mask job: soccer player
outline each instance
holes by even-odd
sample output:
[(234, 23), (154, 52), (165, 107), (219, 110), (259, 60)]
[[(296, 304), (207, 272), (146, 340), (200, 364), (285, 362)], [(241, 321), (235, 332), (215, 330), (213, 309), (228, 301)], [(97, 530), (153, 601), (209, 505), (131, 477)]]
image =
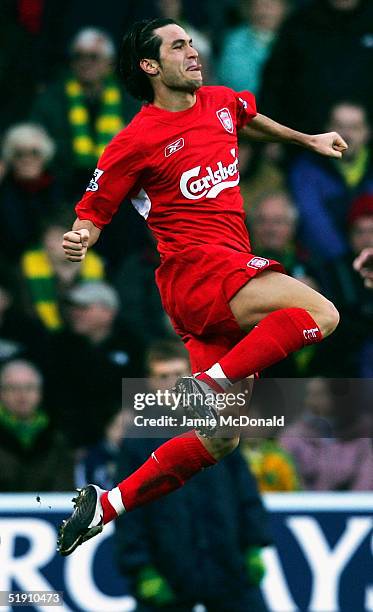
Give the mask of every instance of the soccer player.
[(373, 247), (369, 247), (364, 249), (360, 254), (354, 261), (353, 266), (355, 270), (359, 272), (364, 280), (364, 283), (367, 288), (373, 288)]
[[(103, 153), (85, 194), (76, 207), (77, 218), (72, 229), (63, 236), (63, 247), (69, 261), (81, 261), (127, 195), (146, 220), (156, 239), (161, 258), (156, 278), (164, 307), (189, 351), (193, 376), (181, 379), (178, 389), (188, 393), (226, 392), (233, 383), (251, 376), (306, 345), (318, 342), (333, 332), (338, 323), (338, 313), (332, 303), (307, 286), (286, 275), (279, 263), (251, 254), (239, 188), (237, 131), (241, 130), (254, 140), (294, 143), (325, 156), (340, 158), (348, 146), (336, 132), (308, 136), (281, 125), (256, 112), (254, 96), (247, 91), (237, 93), (226, 87), (203, 87), (198, 53), (186, 31), (172, 20), (156, 19), (136, 23), (124, 38), (121, 53), (121, 71), (125, 86), (132, 95), (147, 102), (129, 125), (114, 138)], [(102, 530), (103, 525), (117, 517), (176, 489), (201, 469), (214, 464), (238, 445), (238, 435), (223, 440), (194, 430), (169, 440), (157, 449), (143, 465), (111, 491), (104, 491), (91, 484), (80, 491), (71, 517), (60, 528), (58, 547), (61, 555), (68, 555), (80, 544)]]

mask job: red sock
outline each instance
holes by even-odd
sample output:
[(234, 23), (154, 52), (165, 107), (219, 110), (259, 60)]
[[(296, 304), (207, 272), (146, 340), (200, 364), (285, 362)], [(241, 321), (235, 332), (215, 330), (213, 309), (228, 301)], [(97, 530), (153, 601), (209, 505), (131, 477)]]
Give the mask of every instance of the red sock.
[(220, 360), (219, 364), (225, 375), (233, 383), (268, 367), (283, 359), (293, 352), (308, 344), (312, 344), (322, 340), (322, 333), (311, 316), (306, 310), (299, 308), (288, 308), (275, 311), (266, 316), (253, 330)]
[(204, 468), (213, 465), (216, 461), (198, 438), (195, 430), (171, 439), (161, 445), (141, 467), (113, 489), (102, 494), (100, 500), (104, 511), (103, 520), (105, 524), (114, 519), (122, 512), (132, 510), (167, 494), (180, 487), (190, 478)]
[(214, 378), (212, 374), (208, 371), (209, 372), (202, 372), (195, 375), (195, 379), (196, 378), (207, 384), (211, 389), (217, 393), (224, 393), (226, 390), (226, 388), (222, 386), (221, 381), (222, 383), (220, 376), (218, 375), (219, 382)]

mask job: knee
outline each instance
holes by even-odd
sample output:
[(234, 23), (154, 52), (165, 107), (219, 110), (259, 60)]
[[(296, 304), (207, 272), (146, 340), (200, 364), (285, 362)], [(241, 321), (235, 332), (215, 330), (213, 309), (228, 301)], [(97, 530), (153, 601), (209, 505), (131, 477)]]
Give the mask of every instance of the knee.
[(339, 313), (333, 303), (326, 299), (321, 310), (316, 317), (316, 321), (324, 338), (330, 335), (336, 328), (339, 322), (340, 318)]
[(214, 438), (204, 439), (204, 443), (206, 447), (216, 460), (218, 461), (235, 450), (238, 447), (240, 438), (236, 436), (231, 438)]

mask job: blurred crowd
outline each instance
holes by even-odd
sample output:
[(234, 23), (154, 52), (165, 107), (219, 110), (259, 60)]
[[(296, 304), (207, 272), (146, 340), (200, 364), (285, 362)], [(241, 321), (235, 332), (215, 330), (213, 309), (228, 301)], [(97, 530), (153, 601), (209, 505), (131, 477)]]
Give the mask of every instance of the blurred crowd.
[[(221, 0), (218, 7), (214, 1), (150, 0), (141, 2), (106, 0), (104, 12), (99, 0), (2, 0), (0, 68), (1, 97), (0, 130), (0, 491), (66, 490), (92, 481), (107, 489), (149, 451), (149, 443), (125, 440), (131, 418), (121, 407), (121, 379), (147, 377), (171, 386), (176, 377), (189, 371), (187, 356), (163, 311), (153, 278), (158, 262), (157, 251), (143, 221), (127, 200), (81, 265), (64, 260), (61, 238), (74, 219), (74, 206), (83, 193), (105, 145), (140, 109), (122, 88), (117, 69), (117, 53), (124, 30), (137, 19), (152, 16), (173, 17), (190, 32), (202, 59), (206, 84), (219, 84), (256, 93), (259, 111), (290, 127), (311, 133), (337, 130), (350, 146), (342, 160), (322, 158), (296, 148), (240, 142), (241, 185), (254, 254), (281, 260), (289, 274), (325, 294), (339, 309), (342, 320), (336, 332), (322, 344), (309, 346), (264, 373), (264, 378), (305, 378), (304, 391), (292, 423), (284, 430), (265, 431), (260, 438), (244, 440), (239, 461), (243, 456), (261, 491), (332, 490), (373, 490), (372, 405), (365, 399), (352, 405), (340, 388), (344, 379), (373, 379), (373, 291), (367, 288), (351, 263), (364, 247), (373, 247), (373, 79), (373, 3), (369, 0)], [(148, 583), (155, 580), (168, 603), (170, 594), (148, 559), (141, 564), (133, 560), (140, 600)], [(265, 534), (247, 545), (247, 568), (256, 567), (253, 550), (269, 542)], [(213, 490), (216, 484), (196, 481), (196, 490)], [(182, 512), (183, 499), (175, 495), (175, 512)], [(222, 477), (229, 491), (229, 467)], [(130, 554), (124, 571), (132, 571)], [(254, 414), (263, 399), (254, 400)], [(256, 484), (247, 484), (255, 498)], [(119, 546), (132, 548), (123, 538)]]

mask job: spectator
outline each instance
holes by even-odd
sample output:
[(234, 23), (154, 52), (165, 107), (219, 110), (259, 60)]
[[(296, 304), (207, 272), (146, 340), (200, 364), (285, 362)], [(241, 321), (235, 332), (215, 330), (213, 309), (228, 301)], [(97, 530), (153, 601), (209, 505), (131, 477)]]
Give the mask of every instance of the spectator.
[(368, 145), (370, 133), (366, 112), (362, 106), (349, 102), (340, 102), (333, 107), (328, 127), (332, 131), (338, 129), (343, 137), (348, 140), (349, 146), (344, 160), (338, 160), (338, 164), (331, 160), (319, 160), (307, 153), (299, 157), (290, 169), (290, 185), (293, 196), (300, 213), (301, 238), (315, 260), (322, 264), (327, 260), (335, 258), (345, 254), (347, 250), (347, 213), (353, 198), (364, 192), (373, 193), (373, 169), (371, 155)]
[(149, 345), (145, 354), (145, 364), (151, 387), (164, 391), (173, 387), (177, 379), (181, 377), (189, 374), (188, 355), (182, 343), (177, 339), (158, 339)]
[(40, 246), (26, 251), (21, 258), (21, 268), (29, 299), (34, 310), (47, 330), (54, 331), (63, 328), (63, 300), (68, 290), (80, 281), (90, 282), (102, 280), (104, 276), (104, 267), (101, 258), (91, 249), (86, 258), (80, 265), (66, 260), (61, 244), (61, 238), (65, 231), (66, 225), (63, 221), (62, 213), (44, 227)]
[(272, 419), (274, 414), (278, 417), (285, 416), (287, 410), (280, 391), (275, 381), (267, 380), (263, 378), (255, 382), (252, 398), (250, 402), (249, 412), (250, 418), (259, 419), (266, 419), (266, 425), (247, 428), (246, 435), (241, 444), (241, 449), (250, 469), (254, 475), (260, 492), (293, 491), (299, 490), (300, 486), (299, 475), (292, 456), (283, 449), (277, 439), (280, 429), (277, 425), (268, 426), (268, 419)]
[(8, 129), (4, 137), (2, 148), (2, 157), (6, 170), (5, 176), (0, 184), (0, 246), (2, 255), (12, 261), (17, 261), (23, 251), (34, 243), (40, 231), (40, 224), (47, 217), (54, 214), (58, 205), (62, 199), (62, 189), (49, 169), (49, 165), (54, 155), (55, 145), (45, 130), (40, 126), (30, 123), (16, 124)]
[(367, 423), (355, 398), (346, 391), (343, 396), (337, 394), (339, 381), (334, 381), (318, 378), (307, 381), (304, 405), (304, 412), (301, 418), (283, 432), (280, 440), (285, 449), (293, 455), (299, 470), (305, 488), (309, 490), (328, 491), (373, 491), (373, 453), (371, 441), (367, 435), (367, 431), (371, 430), (371, 422)]
[[(373, 247), (373, 195), (366, 194), (359, 197), (354, 201), (348, 215), (349, 229), (349, 238), (348, 251), (345, 256), (338, 258), (320, 270), (319, 275), (326, 294), (337, 306), (341, 314), (341, 322), (335, 336), (331, 340), (328, 351), (337, 355), (343, 354), (343, 360), (330, 360), (336, 369), (327, 373), (332, 376), (360, 377), (373, 378), (373, 293), (364, 284), (364, 279), (353, 269), (353, 262), (357, 255), (365, 248)], [(346, 336), (349, 338), (349, 349), (346, 355), (344, 349)]]
[(288, 0), (251, 0), (248, 4), (241, 1), (241, 7), (246, 9), (244, 17), (246, 23), (242, 23), (227, 33), (223, 43), (218, 70), (219, 82), (238, 91), (247, 89), (256, 94), (260, 89), (263, 66), (270, 52), (276, 36), (277, 31), (286, 13)]
[[(250, 438), (245, 441), (242, 448), (243, 453), (257, 481), (260, 492), (273, 492), (296, 491), (300, 489), (299, 479), (296, 466), (290, 453), (283, 449), (276, 439), (267, 437), (265, 438)], [(250, 417), (252, 415), (250, 410)]]
[(296, 240), (296, 233), (298, 213), (288, 194), (284, 191), (263, 194), (249, 214), (249, 219), (253, 245), (253, 251), (260, 256), (273, 258), (281, 262), (290, 275), (305, 281), (311, 285), (315, 285), (314, 279), (308, 279), (309, 269), (307, 265), (306, 253), (302, 252)]
[(365, 248), (369, 248), (373, 246), (373, 194), (364, 194), (353, 201), (352, 206), (349, 212), (348, 217), (350, 232), (350, 241), (351, 249), (355, 257)]
[(32, 117), (47, 128), (57, 144), (56, 165), (65, 176), (72, 195), (78, 194), (85, 188), (95, 168), (97, 160), (106, 145), (112, 138), (134, 114), (135, 109), (121, 89), (113, 73), (113, 65), (115, 57), (115, 48), (109, 36), (99, 29), (87, 28), (77, 33), (70, 46), (71, 63), (69, 72), (63, 80), (58, 80), (47, 88), (36, 101), (32, 113)]
[(43, 369), (45, 365), (47, 352), (48, 336), (42, 324), (34, 317), (28, 316), (22, 307), (22, 297), (20, 287), (20, 283), (16, 273), (7, 265), (0, 262), (0, 363), (20, 357), (30, 359)]
[(308, 133), (318, 133), (324, 125), (326, 116), (338, 100), (352, 98), (365, 108), (372, 109), (373, 97), (373, 82), (367, 76), (373, 69), (372, 27), (373, 19), (373, 3), (369, 0), (313, 0), (295, 11), (284, 23), (264, 71), (260, 106), (261, 112), (279, 122)]
[[(265, 568), (260, 558), (260, 548), (270, 543), (266, 515), (257, 492), (255, 484), (239, 452), (235, 451), (232, 455), (212, 469), (203, 471), (190, 481), (189, 486), (175, 492), (171, 495), (118, 519), (116, 535), (116, 555), (119, 568), (126, 576), (130, 575), (133, 593), (139, 601), (138, 610), (150, 612), (157, 610), (190, 612), (196, 603), (204, 603), (208, 612), (246, 612), (251, 609), (260, 612), (267, 610), (258, 587)], [(172, 386), (179, 375), (189, 373), (187, 354), (179, 341), (152, 344), (147, 353), (149, 384), (154, 391)], [(118, 463), (118, 473), (122, 474), (136, 469), (159, 444), (159, 439), (133, 439), (129, 437), (124, 439)]]
[(367, 247), (357, 256), (353, 263), (354, 268), (361, 276), (364, 280), (364, 284), (368, 289), (373, 289), (373, 247)]
[[(68, 293), (66, 307), (66, 328), (52, 337), (50, 362), (49, 389), (52, 401), (58, 408), (61, 428), (66, 432), (74, 446), (88, 446), (97, 443), (102, 437), (102, 432), (121, 404), (122, 392), (122, 379), (139, 377), (143, 374), (142, 365), (143, 354), (142, 346), (134, 332), (126, 327), (120, 319), (120, 306), (117, 292), (108, 284), (101, 282), (79, 284)], [(65, 396), (66, 387), (75, 401), (67, 404)], [(71, 358), (72, 354), (79, 355), (79, 368)]]
[[(249, 222), (253, 245), (253, 252), (260, 256), (267, 258), (274, 258), (282, 263), (289, 274), (305, 283), (314, 289), (318, 290), (318, 284), (315, 275), (316, 270), (309, 261), (308, 255), (301, 247), (296, 239), (298, 212), (286, 191), (276, 191), (263, 193), (249, 214)], [(290, 356), (281, 362), (267, 369), (264, 374), (267, 377), (301, 377), (315, 374), (314, 368), (320, 368), (323, 364), (319, 361), (321, 345), (311, 345), (304, 348), (297, 353)]]
[(249, 212), (252, 208), (256, 200), (258, 200), (266, 193), (286, 190), (287, 178), (284, 169), (284, 151), (282, 146), (277, 143), (269, 143), (265, 145), (261, 143), (253, 143), (242, 136), (239, 141), (240, 186), (240, 190), (244, 201), (245, 209)]
[(4, 492), (29, 491), (33, 492), (71, 490), (73, 486), (73, 462), (61, 433), (52, 428), (48, 415), (40, 408), (43, 396), (41, 374), (30, 361), (13, 361), (3, 366), (0, 375), (0, 490)]

